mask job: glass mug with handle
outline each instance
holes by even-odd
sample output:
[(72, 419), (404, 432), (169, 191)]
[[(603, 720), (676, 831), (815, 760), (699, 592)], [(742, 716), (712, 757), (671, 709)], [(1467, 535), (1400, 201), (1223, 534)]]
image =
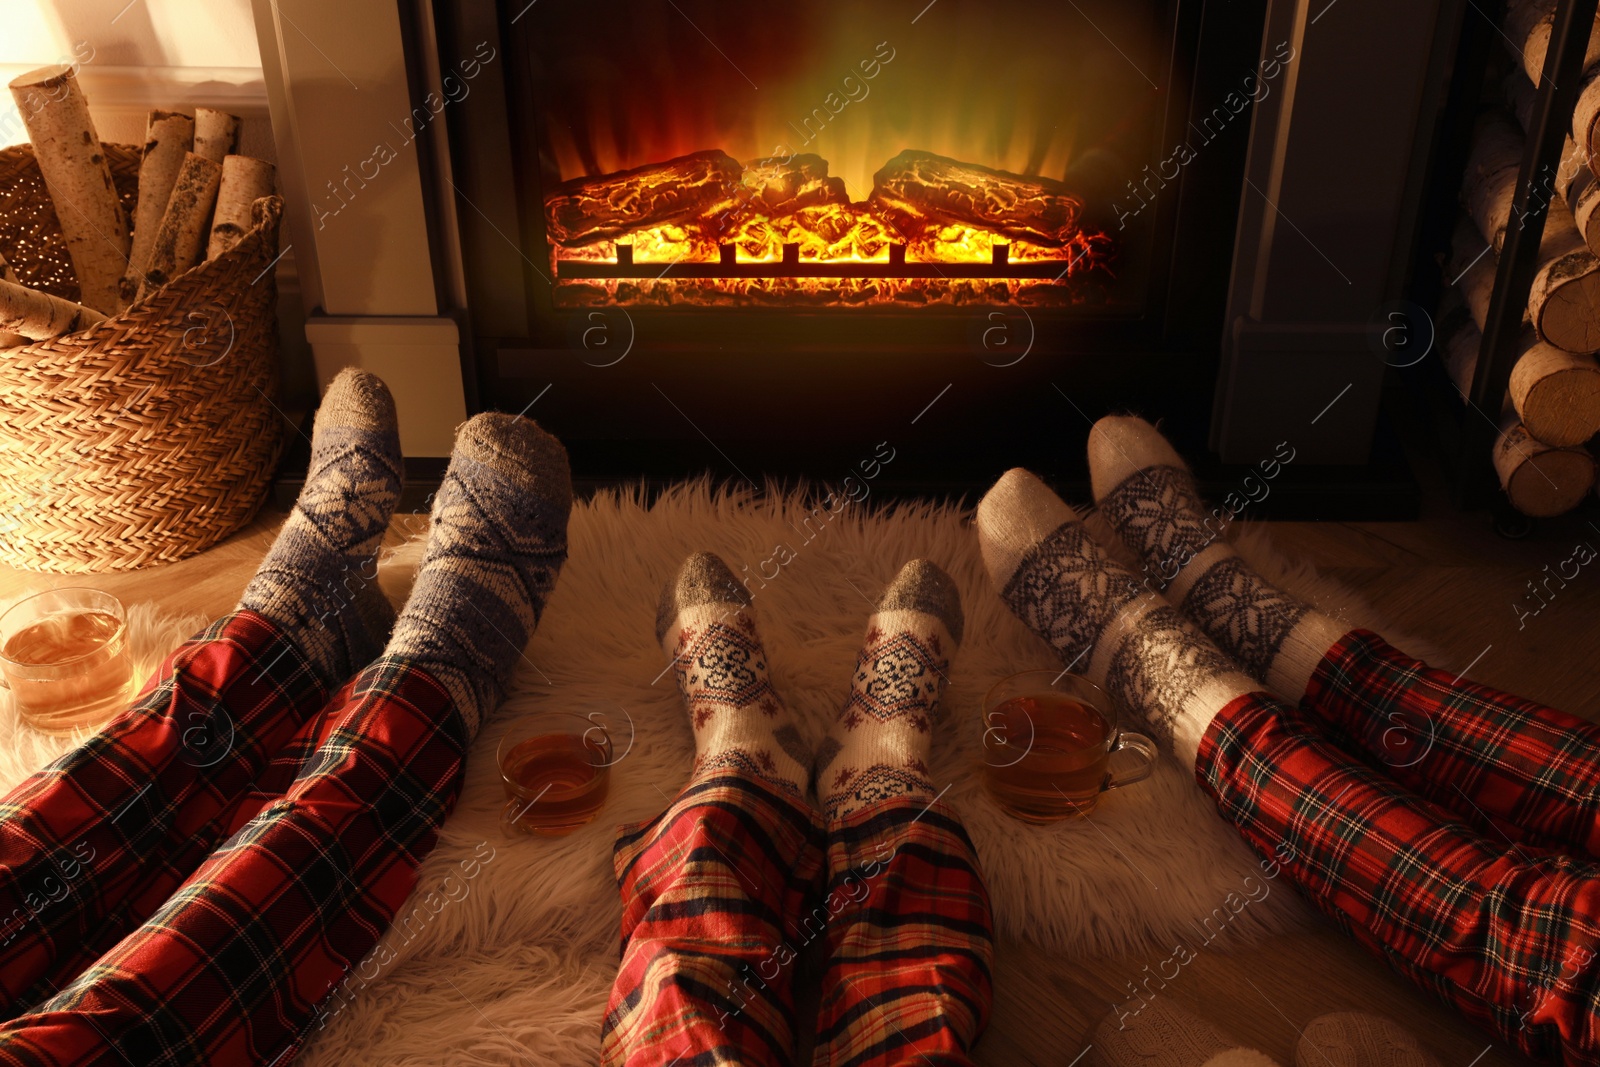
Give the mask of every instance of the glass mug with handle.
[(111, 594), (87, 587), (67, 587), (38, 593), (17, 602), (0, 616), (0, 683), (12, 692), (20, 718), (35, 729), (48, 734), (69, 734), (79, 728), (98, 727), (127, 708), (132, 695), (133, 674), (126, 614), (122, 604)]
[[(1151, 774), (1159, 754), (1154, 742), (1142, 734), (1120, 731), (1115, 707), (1100, 688), (1079, 675), (1040, 669), (1012, 675), (993, 686), (983, 702), (984, 781), (990, 793), (1006, 813), (1024, 822), (1044, 824), (1091, 813), (1105, 792), (1141, 781)], [(1121, 773), (1112, 769), (1113, 755), (1131, 751), (1138, 760)]]

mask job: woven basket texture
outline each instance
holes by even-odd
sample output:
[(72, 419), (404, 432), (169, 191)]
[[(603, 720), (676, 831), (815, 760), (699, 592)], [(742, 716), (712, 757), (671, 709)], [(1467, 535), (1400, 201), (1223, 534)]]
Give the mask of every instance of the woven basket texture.
[[(123, 311), (84, 331), (0, 351), (0, 563), (35, 570), (76, 574), (128, 570), (179, 560), (208, 548), (249, 522), (263, 502), (282, 445), (284, 417), (275, 405), (278, 381), (275, 265), (283, 201), (268, 196), (253, 205), (252, 229), (232, 250), (181, 275)], [(53, 207), (29, 145), (0, 150), (0, 250), (25, 284), (75, 301), (79, 294)], [(105, 152), (130, 219), (136, 202), (139, 148), (106, 143)]]

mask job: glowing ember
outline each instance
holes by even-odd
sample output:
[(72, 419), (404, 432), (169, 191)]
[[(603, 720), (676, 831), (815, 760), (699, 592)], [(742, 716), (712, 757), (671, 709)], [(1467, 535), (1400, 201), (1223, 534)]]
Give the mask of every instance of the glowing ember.
[(820, 156), (757, 161), (744, 169), (722, 152), (708, 151), (602, 177), (578, 179), (555, 188), (545, 203), (558, 303), (566, 307), (613, 303), (664, 305), (963, 303), (1073, 304), (1092, 299), (1099, 289), (1085, 276), (1109, 274), (1113, 248), (1110, 236), (1082, 227), (1082, 202), (1057, 182), (1007, 173), (920, 152), (903, 152), (876, 174), (873, 192), (865, 202), (851, 202)]

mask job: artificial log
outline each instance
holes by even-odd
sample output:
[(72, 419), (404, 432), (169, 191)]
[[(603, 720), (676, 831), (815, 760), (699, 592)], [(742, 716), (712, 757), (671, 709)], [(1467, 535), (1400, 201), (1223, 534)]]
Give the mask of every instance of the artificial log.
[(153, 109), (147, 118), (147, 136), (142, 153), (139, 174), (139, 194), (134, 216), (134, 226), (128, 265), (121, 282), (120, 294), (124, 301), (133, 301), (148, 268), (157, 233), (179, 173), (195, 139), (195, 120), (183, 114)]
[(222, 160), (220, 181), (216, 198), (216, 205), (205, 258), (210, 261), (236, 245), (251, 228), (251, 207), (257, 199), (273, 195), (275, 168), (271, 163), (245, 156), (231, 155)]
[(80, 330), (103, 320), (104, 316), (94, 309), (6, 280), (0, 280), (0, 329), (19, 335), (28, 340), (44, 340)]
[(1046, 247), (1065, 247), (1081, 233), (1082, 200), (1070, 192), (1064, 184), (1045, 178), (1022, 176), (921, 151), (907, 150), (894, 157), (874, 175), (874, 187), (867, 201), (869, 209), (887, 221), (905, 240), (912, 240), (939, 226), (956, 225), (979, 228)]
[(226, 157), (238, 153), (241, 122), (239, 117), (211, 108), (197, 107), (195, 111), (193, 149), (195, 153), (220, 165)]
[(10, 89), (28, 131), (39, 169), (48, 188), (79, 285), (82, 303), (106, 313), (116, 312), (122, 305), (119, 288), (130, 250), (129, 224), (73, 68), (59, 65), (38, 69), (11, 80)]
[(769, 219), (775, 219), (805, 208), (834, 204), (844, 205), (851, 203), (842, 178), (829, 176), (827, 161), (815, 154), (804, 154), (787, 159), (772, 158), (756, 160), (744, 168), (742, 182), (747, 209)]
[(546, 198), (545, 207), (548, 235), (555, 244), (580, 246), (670, 224), (698, 223), (738, 209), (742, 165), (724, 152), (712, 150), (699, 152), (669, 160), (603, 176), (578, 178), (556, 186)]
[[(11, 348), (28, 343), (30, 339), (18, 333), (7, 331), (0, 331), (0, 348)], [(20, 285), (20, 280), (4, 255), (0, 253), (0, 280)]]
[(191, 152), (186, 156), (156, 235), (149, 265), (142, 280), (138, 294), (141, 299), (198, 263), (209, 229), (209, 222), (220, 182), (222, 167), (218, 164)]
[(1511, 503), (1519, 512), (1534, 517), (1553, 517), (1571, 510), (1580, 504), (1595, 484), (1595, 463), (1584, 448), (1557, 448), (1533, 438), (1509, 404), (1502, 415), (1501, 431), (1494, 448), (1493, 462), (1501, 484)]

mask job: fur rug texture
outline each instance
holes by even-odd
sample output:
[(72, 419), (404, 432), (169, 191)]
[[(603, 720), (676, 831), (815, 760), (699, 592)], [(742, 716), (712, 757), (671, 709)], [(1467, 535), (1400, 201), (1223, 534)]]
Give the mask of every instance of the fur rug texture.
[[(297, 1061), (306, 1064), (580, 1065), (595, 1062), (600, 1021), (616, 966), (620, 909), (609, 859), (615, 824), (654, 817), (684, 783), (693, 752), (692, 733), (652, 631), (659, 590), (688, 552), (719, 552), (738, 574), (779, 573), (755, 592), (755, 606), (778, 688), (814, 746), (847, 692), (868, 611), (903, 561), (924, 556), (947, 568), (962, 589), (967, 621), (933, 752), (933, 774), (967, 824), (987, 877), (999, 934), (1079, 957), (1139, 951), (1205, 938), (1226, 917), (1219, 950), (1298, 925), (1312, 913), (1282, 884), (1232, 914), (1223, 903), (1260, 884), (1261, 863), (1216, 813), (1189, 773), (1165, 756), (1151, 779), (1107, 795), (1090, 817), (1044, 827), (1024, 825), (1001, 813), (982, 787), (981, 699), (993, 682), (1021, 670), (1059, 667), (1050, 650), (1014, 619), (988, 584), (967, 510), (912, 502), (877, 510), (853, 504), (824, 522), (804, 525), (817, 501), (797, 493), (719, 493), (689, 482), (646, 505), (636, 492), (601, 493), (572, 512), (570, 557), (506, 701), (475, 741), (461, 798), (421, 871), (417, 891), (382, 946), (339, 987)], [(607, 804), (598, 821), (563, 839), (506, 838), (499, 824), (504, 802), (494, 753), (502, 734), (531, 725), (569, 730), (574, 714), (607, 724), (617, 752)], [(1260, 571), (1352, 625), (1379, 626), (1369, 609), (1336, 585), (1275, 555), (1259, 527), (1231, 530), (1240, 550)], [(0, 716), (0, 791), (74, 744), (15, 726), (10, 713)], [(134, 639), (141, 672), (203, 623), (133, 606)], [(386, 556), (379, 579), (391, 599), (402, 601), (424, 548), (415, 539)], [(1400, 645), (1425, 658), (1433, 651), (1393, 634)]]

